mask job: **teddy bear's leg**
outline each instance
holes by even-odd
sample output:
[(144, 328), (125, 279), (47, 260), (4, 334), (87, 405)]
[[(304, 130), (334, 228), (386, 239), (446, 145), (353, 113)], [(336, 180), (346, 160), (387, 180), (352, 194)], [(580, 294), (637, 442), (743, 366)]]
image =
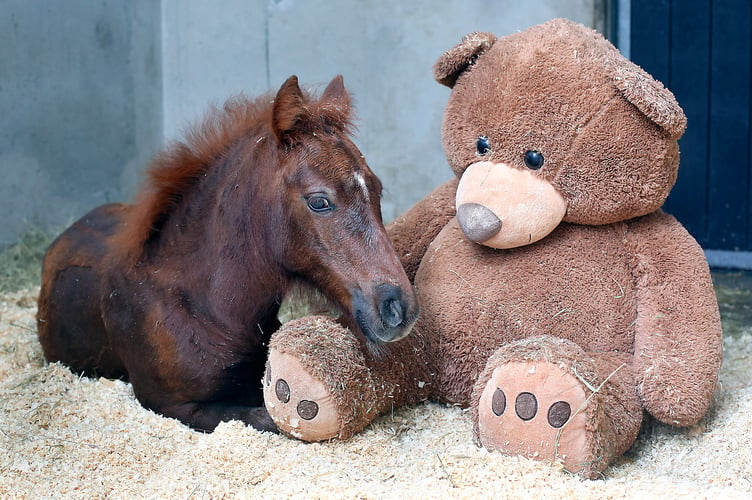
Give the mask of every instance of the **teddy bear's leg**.
[(508, 454), (561, 462), (566, 470), (593, 479), (619, 456), (626, 451), (636, 438), (642, 421), (642, 409), (636, 393), (631, 367), (631, 355), (617, 353), (587, 353), (574, 343), (558, 338), (545, 336), (520, 341), (502, 348), (491, 357), (474, 390), (472, 411), (476, 438), (482, 446)]
[(370, 346), (330, 317), (310, 316), (291, 321), (282, 326), (272, 337), (263, 385), (265, 404), (272, 418), (283, 433), (307, 441), (318, 441), (332, 439), (346, 439), (361, 430), (377, 416), (392, 407), (419, 401), (427, 397), (428, 386), (420, 358), (409, 354), (417, 352), (416, 340), (409, 337), (398, 342)]

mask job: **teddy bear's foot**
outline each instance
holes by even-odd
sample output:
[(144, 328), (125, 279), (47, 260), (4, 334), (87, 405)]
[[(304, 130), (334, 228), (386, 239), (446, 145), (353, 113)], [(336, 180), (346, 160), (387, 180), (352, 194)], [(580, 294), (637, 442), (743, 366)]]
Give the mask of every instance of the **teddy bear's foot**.
[(263, 382), (265, 406), (282, 433), (308, 441), (320, 441), (338, 437), (341, 430), (341, 418), (334, 398), (323, 382), (310, 373), (295, 356), (271, 348), (269, 355)]
[(566, 470), (591, 478), (595, 477), (634, 441), (641, 421), (641, 410), (632, 385), (622, 383), (631, 380), (629, 368), (616, 357), (607, 355), (596, 361), (571, 342), (547, 337), (543, 337), (514, 344), (492, 357), (476, 388), (477, 399), (476, 434), (480, 444), (488, 449), (545, 461), (560, 462)]
[(264, 401), (270, 415), (281, 431), (290, 436), (307, 441), (319, 441), (333, 439), (346, 439), (362, 429), (376, 417), (381, 409), (377, 404), (373, 379), (355, 336), (331, 318), (320, 316), (311, 316), (291, 321), (282, 326), (272, 337), (263, 382)]
[(598, 460), (590, 453), (592, 437), (587, 429), (589, 402), (585, 387), (576, 377), (553, 364), (542, 362), (510, 362), (496, 368), (479, 401), (479, 417), (478, 424), (480, 441), (487, 449), (544, 460), (562, 460), (565, 468), (571, 471), (579, 471), (584, 464)]

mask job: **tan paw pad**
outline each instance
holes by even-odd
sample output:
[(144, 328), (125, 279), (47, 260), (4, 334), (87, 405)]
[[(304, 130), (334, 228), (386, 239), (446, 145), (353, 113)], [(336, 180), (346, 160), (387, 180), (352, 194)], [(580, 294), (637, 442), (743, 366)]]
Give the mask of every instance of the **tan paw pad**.
[(320, 441), (338, 437), (341, 427), (339, 415), (333, 398), (322, 382), (310, 374), (295, 357), (272, 349), (270, 351), (263, 382), (265, 404), (272, 418), (283, 433), (307, 441)]
[(532, 362), (509, 362), (494, 369), (492, 376), (481, 395), (478, 411), (479, 418), (478, 427), (481, 444), (489, 450), (497, 450), (510, 455), (519, 455), (546, 461), (561, 461), (568, 471), (577, 472), (587, 463), (599, 457), (592, 457), (592, 433), (588, 429), (588, 391), (577, 377), (553, 363)]

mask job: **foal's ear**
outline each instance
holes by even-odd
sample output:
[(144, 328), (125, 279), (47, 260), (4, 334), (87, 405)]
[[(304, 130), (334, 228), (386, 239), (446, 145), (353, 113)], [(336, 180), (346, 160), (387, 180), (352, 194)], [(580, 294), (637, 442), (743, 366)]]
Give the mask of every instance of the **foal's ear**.
[(337, 75), (328, 85), (324, 91), (320, 100), (323, 102), (327, 102), (333, 104), (345, 112), (349, 112), (351, 104), (349, 94), (345, 88), (342, 75)]
[(283, 83), (275, 98), (272, 111), (272, 127), (277, 139), (282, 140), (287, 133), (293, 130), (305, 112), (304, 97), (299, 85), (297, 76), (293, 75)]

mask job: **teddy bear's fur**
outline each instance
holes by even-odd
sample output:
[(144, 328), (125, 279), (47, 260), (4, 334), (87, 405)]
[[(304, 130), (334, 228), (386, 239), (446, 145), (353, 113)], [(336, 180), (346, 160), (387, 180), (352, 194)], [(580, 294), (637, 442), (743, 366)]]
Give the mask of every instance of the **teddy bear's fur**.
[(275, 333), (264, 387), (269, 412), (284, 432), (308, 440), (348, 437), (388, 408), (429, 398), (470, 407), (477, 442), (491, 450), (562, 462), (567, 469), (593, 478), (629, 448), (637, 436), (645, 411), (668, 425), (691, 426), (706, 414), (716, 388), (722, 350), (720, 321), (707, 263), (698, 244), (675, 219), (659, 210), (675, 181), (679, 162), (678, 140), (687, 122), (673, 95), (592, 30), (560, 18), (501, 39), (487, 33), (472, 33), (439, 58), (434, 67), (436, 80), (452, 88), (443, 125), (443, 146), (456, 179), (442, 185), (388, 227), (391, 237), (418, 292), (423, 313), (410, 337), (397, 343), (374, 346), (357, 339), (330, 319), (304, 318)]

